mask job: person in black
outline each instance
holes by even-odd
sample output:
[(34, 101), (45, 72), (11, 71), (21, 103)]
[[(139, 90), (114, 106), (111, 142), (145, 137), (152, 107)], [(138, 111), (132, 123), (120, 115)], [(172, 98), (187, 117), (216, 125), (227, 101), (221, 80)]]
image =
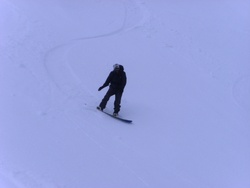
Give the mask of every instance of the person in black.
[(112, 71), (111, 71), (105, 82), (98, 90), (98, 91), (102, 91), (101, 90), (109, 85), (109, 89), (104, 97), (101, 102), (97, 109), (101, 110), (105, 109), (106, 105), (108, 101), (111, 96), (115, 95), (114, 107), (114, 111), (113, 115), (116, 116), (117, 116), (121, 106), (120, 105), (123, 92), (124, 89), (127, 81), (126, 74), (124, 71), (124, 67), (122, 65), (116, 64), (113, 66), (114, 70)]

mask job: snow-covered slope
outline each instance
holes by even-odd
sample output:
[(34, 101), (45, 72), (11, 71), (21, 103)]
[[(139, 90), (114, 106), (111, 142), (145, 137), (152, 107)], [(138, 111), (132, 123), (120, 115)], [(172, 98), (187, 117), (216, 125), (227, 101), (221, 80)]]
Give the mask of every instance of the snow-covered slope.
[[(246, 188), (250, 187), (250, 117), (250, 52), (250, 0), (226, 1), (199, 1), (127, 0), (120, 1), (96, 0), (48, 1), (40, 0), (32, 1), (0, 0), (0, 170), (0, 188), (114, 188), (142, 188), (146, 187), (159, 188)], [(102, 85), (115, 63), (124, 65), (128, 81), (123, 97), (120, 115), (133, 120), (133, 124), (124, 124), (95, 110), (107, 89), (97, 92), (98, 87)], [(113, 112), (113, 97), (108, 104), (107, 111)]]

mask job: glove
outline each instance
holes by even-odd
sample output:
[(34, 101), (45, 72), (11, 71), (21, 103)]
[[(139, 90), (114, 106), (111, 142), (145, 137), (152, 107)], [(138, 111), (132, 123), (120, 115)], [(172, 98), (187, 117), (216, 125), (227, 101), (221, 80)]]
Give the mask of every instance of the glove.
[(97, 90), (100, 91), (105, 87), (102, 86)]

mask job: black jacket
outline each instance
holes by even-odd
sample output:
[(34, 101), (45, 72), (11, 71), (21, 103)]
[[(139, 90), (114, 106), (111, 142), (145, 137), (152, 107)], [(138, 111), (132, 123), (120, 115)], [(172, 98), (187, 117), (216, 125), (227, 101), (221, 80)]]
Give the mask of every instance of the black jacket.
[(108, 86), (109, 84), (110, 86), (110, 88), (123, 92), (124, 89), (126, 85), (127, 80), (126, 75), (126, 74), (123, 69), (123, 66), (119, 71), (115, 71), (115, 70), (111, 72), (110, 73), (102, 87), (103, 88)]

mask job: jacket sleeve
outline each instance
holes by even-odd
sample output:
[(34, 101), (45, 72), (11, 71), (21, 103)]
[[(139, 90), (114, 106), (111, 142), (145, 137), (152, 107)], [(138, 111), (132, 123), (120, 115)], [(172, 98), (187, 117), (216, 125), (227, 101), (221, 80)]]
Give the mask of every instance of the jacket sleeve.
[(107, 78), (102, 87), (103, 87), (103, 88), (108, 86), (110, 84), (112, 77), (112, 76), (113, 75), (111, 71), (109, 75)]

